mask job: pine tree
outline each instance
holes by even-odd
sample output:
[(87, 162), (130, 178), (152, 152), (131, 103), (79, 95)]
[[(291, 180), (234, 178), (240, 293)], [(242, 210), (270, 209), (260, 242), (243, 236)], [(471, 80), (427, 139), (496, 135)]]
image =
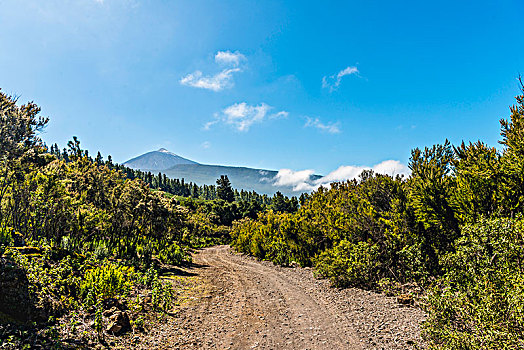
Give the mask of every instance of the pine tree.
[(99, 166), (103, 164), (103, 158), (100, 152), (98, 152), (95, 160), (97, 164), (98, 166), (99, 164)]
[(217, 179), (216, 183), (217, 185), (216, 192), (217, 190), (217, 197), (224, 200), (228, 202), (233, 202), (235, 199), (235, 195), (230, 182), (227, 176), (228, 175), (221, 175), (220, 179)]

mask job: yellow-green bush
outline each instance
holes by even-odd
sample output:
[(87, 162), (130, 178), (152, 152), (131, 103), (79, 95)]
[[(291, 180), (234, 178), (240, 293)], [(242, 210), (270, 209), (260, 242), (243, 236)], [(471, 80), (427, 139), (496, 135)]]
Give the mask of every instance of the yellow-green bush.
[(82, 281), (79, 287), (81, 297), (84, 299), (87, 306), (95, 305), (98, 301), (119, 296), (125, 296), (132, 290), (136, 278), (136, 274), (133, 267), (121, 266), (110, 263), (105, 263), (105, 264), (88, 269), (85, 273)]
[(185, 261), (191, 261), (191, 257), (187, 255), (184, 251), (179, 245), (175, 243), (171, 243), (164, 248), (159, 250), (159, 257), (161, 261), (165, 263), (177, 265), (181, 265)]
[(329, 249), (319, 254), (314, 260), (316, 269), (321, 276), (330, 279), (334, 285), (339, 287), (356, 286), (369, 286), (376, 282), (377, 278), (377, 271), (379, 271), (378, 250), (376, 245), (366, 242), (354, 243), (344, 240), (336, 245), (333, 249)]

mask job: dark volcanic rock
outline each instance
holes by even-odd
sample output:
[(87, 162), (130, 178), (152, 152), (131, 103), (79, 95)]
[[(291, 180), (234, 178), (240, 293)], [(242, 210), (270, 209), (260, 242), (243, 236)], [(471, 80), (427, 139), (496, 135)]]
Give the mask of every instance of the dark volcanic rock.
[(25, 272), (12, 261), (6, 258), (0, 258), (0, 323), (25, 323), (30, 321), (34, 312), (28, 289), (29, 283)]
[(117, 335), (121, 334), (130, 329), (131, 329), (130, 320), (127, 312), (118, 311), (109, 317), (109, 324), (106, 329), (107, 332), (112, 334)]

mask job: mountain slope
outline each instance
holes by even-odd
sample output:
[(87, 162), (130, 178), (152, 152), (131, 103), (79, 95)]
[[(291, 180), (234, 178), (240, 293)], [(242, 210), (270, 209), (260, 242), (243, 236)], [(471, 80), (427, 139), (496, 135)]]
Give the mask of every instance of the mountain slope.
[[(233, 187), (239, 190), (255, 191), (260, 194), (265, 194), (272, 195), (278, 191), (288, 196), (299, 196), (304, 191), (293, 191), (293, 186), (275, 186), (275, 177), (278, 172), (273, 170), (256, 169), (244, 167), (237, 167), (201, 164), (179, 156), (164, 149), (160, 150), (146, 153), (130, 160), (122, 164), (131, 168), (154, 173), (162, 172), (172, 179), (183, 179), (187, 182), (191, 182), (201, 185), (215, 185), (218, 178), (222, 175), (227, 175)], [(317, 179), (321, 177), (313, 174), (312, 179)]]
[(288, 194), (293, 192), (291, 187), (279, 188), (273, 185), (273, 180), (278, 171), (272, 171), (242, 167), (234, 167), (213, 165), (195, 164), (180, 164), (163, 171), (169, 178), (183, 178), (187, 181), (191, 181), (200, 185), (212, 185), (216, 184), (216, 179), (223, 175), (227, 175), (233, 187), (237, 189), (242, 189), (250, 191), (255, 191), (262, 194), (272, 194), (279, 190)]

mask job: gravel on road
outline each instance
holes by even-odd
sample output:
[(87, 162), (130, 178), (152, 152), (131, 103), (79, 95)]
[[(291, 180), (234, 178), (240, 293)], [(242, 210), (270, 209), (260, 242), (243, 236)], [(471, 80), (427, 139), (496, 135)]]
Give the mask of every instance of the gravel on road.
[(395, 298), (355, 288), (343, 289), (332, 288), (328, 281), (316, 279), (311, 269), (278, 267), (269, 262), (261, 262), (244, 255), (236, 254), (227, 246), (218, 246), (201, 250), (192, 257), (196, 266), (188, 270), (197, 277), (201, 287), (193, 289), (193, 295), (185, 298), (190, 302), (183, 303), (174, 315), (160, 322), (145, 335), (135, 338), (134, 348), (153, 349), (362, 349), (415, 349), (424, 347), (420, 334), (420, 325), (426, 315), (416, 307), (400, 305)]

